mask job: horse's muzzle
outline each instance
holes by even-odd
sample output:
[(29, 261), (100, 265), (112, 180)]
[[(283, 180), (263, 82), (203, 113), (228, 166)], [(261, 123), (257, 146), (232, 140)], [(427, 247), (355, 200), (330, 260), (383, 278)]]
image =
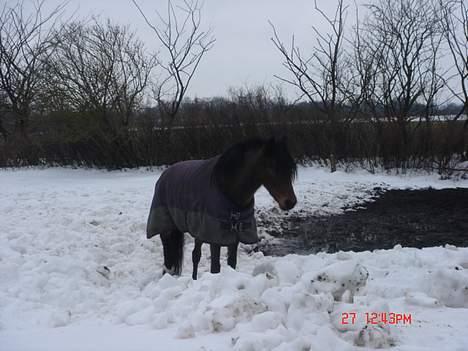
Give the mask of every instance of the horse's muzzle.
[(291, 209), (296, 205), (297, 201), (296, 197), (292, 198), (288, 198), (283, 201), (279, 202), (279, 205), (282, 210), (287, 211)]

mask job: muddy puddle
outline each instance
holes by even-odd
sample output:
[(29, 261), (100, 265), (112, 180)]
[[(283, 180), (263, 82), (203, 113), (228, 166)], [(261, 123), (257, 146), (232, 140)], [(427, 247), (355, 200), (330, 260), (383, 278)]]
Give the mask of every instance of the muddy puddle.
[(276, 239), (261, 244), (259, 248), (265, 255), (285, 255), (291, 253), (305, 254), (323, 251), (332, 253), (341, 250), (349, 250), (358, 251), (393, 248), (397, 244), (407, 247), (415, 247), (419, 248), (449, 244), (459, 246), (468, 246), (468, 188), (445, 189), (437, 190), (433, 189), (415, 190), (387, 190), (375, 188), (375, 201), (362, 204), (354, 208), (344, 208), (344, 214), (322, 217), (290, 217), (282, 233), (276, 232), (270, 232)]

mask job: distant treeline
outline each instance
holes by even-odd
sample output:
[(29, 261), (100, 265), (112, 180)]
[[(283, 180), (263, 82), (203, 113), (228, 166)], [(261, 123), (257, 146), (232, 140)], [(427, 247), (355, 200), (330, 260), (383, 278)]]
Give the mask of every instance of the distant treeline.
[[(468, 133), (464, 127), (465, 119), (453, 120), (452, 112), (458, 110), (454, 106), (439, 111), (435, 117), (424, 118), (414, 111), (414, 121), (407, 124), (407, 149), (402, 148), (398, 119), (358, 114), (351, 120), (346, 109), (332, 130), (321, 110), (309, 103), (289, 104), (282, 98), (268, 96), (266, 90), (260, 88), (253, 91), (238, 91), (231, 94), (231, 98), (185, 101), (181, 106), (177, 123), (168, 128), (158, 109), (150, 108), (144, 109), (132, 116), (131, 122), (125, 129), (106, 128), (94, 115), (65, 111), (33, 116), (27, 141), (20, 143), (0, 142), (0, 162), (2, 166), (45, 165), (68, 165), (106, 168), (110, 169), (168, 164), (185, 159), (207, 158), (217, 154), (233, 143), (254, 136), (274, 136), (287, 135), (292, 152), (300, 162), (317, 161), (330, 166), (330, 132), (337, 142), (333, 156), (337, 162), (358, 163), (371, 170), (376, 167), (397, 168), (436, 168), (440, 170), (450, 169), (455, 161), (466, 159), (468, 147)], [(112, 125), (118, 124), (118, 116), (110, 115), (109, 120)]]

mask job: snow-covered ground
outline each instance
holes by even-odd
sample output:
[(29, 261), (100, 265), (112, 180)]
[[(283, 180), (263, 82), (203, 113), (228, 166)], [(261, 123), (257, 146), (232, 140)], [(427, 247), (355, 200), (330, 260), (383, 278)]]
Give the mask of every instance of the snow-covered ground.
[[(145, 240), (146, 219), (158, 171), (135, 170), (124, 172), (59, 169), (0, 170), (0, 351), (57, 350), (205, 350), (363, 350), (384, 347), (400, 350), (468, 350), (468, 249), (449, 246), (423, 249), (401, 248), (368, 252), (343, 252), (305, 256), (266, 257), (240, 249), (237, 272), (223, 264), (219, 275), (208, 274), (209, 252), (205, 246), (197, 282), (190, 279), (190, 258), (191, 240), (187, 237), (185, 268), (182, 277), (161, 276), (162, 251), (160, 240)], [(339, 213), (342, 206), (361, 202), (371, 197), (373, 188), (468, 187), (468, 181), (441, 181), (434, 175), (370, 175), (364, 172), (330, 174), (327, 170), (316, 168), (301, 168), (295, 187), (299, 202), (295, 213)], [(284, 218), (266, 192), (262, 189), (257, 196), (258, 214), (271, 214), (278, 222)], [(380, 314), (372, 321), (406, 315), (397, 323), (366, 324), (366, 312), (370, 318), (374, 311)]]

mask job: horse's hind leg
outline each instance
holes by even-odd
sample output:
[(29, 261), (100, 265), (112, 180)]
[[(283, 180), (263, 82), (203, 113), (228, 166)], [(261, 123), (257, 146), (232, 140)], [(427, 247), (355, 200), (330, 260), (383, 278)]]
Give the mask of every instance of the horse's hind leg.
[(220, 245), (212, 244), (210, 244), (211, 260), (211, 273), (219, 273), (220, 271)]
[(237, 256), (238, 242), (236, 242), (236, 243), (229, 246), (228, 247), (228, 259), (227, 261), (228, 265), (234, 269), (236, 268), (237, 260)]
[(182, 267), (183, 255), (184, 238), (184, 234), (180, 231), (174, 230), (175, 231), (163, 233), (160, 235), (163, 246), (164, 257), (164, 261), (163, 274), (168, 273), (172, 275), (180, 275)]
[(192, 254), (193, 271), (192, 276), (193, 280), (197, 280), (197, 274), (198, 266), (201, 256), (201, 252), (202, 242), (196, 239), (195, 240), (194, 248)]
[(169, 233), (162, 233), (160, 236), (163, 248), (164, 262), (162, 273), (163, 275), (167, 273), (171, 274), (170, 269), (171, 265), (170, 258), (169, 250), (170, 252), (169, 245), (170, 247), (169, 240)]

